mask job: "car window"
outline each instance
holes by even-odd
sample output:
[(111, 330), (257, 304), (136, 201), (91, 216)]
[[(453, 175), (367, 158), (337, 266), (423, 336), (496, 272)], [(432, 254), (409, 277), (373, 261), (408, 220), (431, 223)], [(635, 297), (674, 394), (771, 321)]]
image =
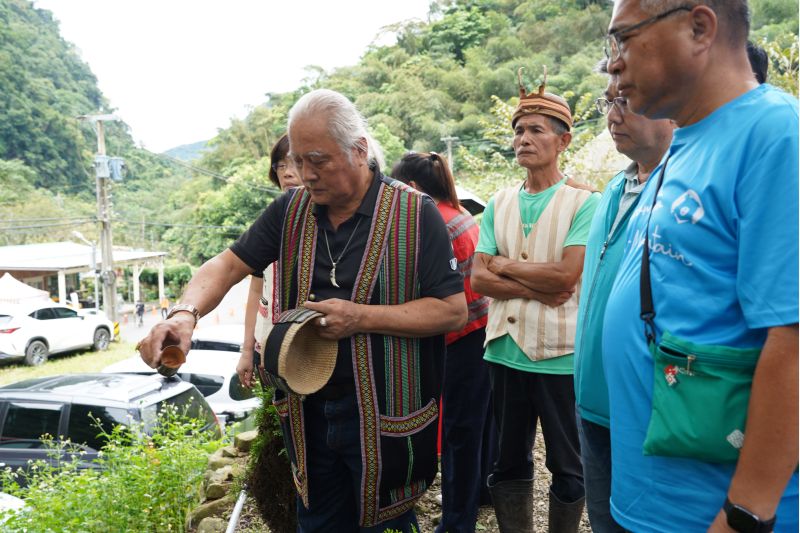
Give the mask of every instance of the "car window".
[(0, 325), (6, 324), (7, 323), (11, 321), (13, 317), (8, 315), (1, 315), (0, 313)]
[(219, 391), (222, 387), (224, 383), (224, 377), (219, 375), (215, 375), (191, 373), (179, 373), (180, 377), (185, 381), (187, 381), (193, 384), (203, 396), (207, 397)]
[(98, 451), (106, 444), (106, 440), (100, 435), (101, 430), (110, 434), (114, 427), (118, 425), (130, 426), (130, 418), (126, 409), (91, 405), (72, 404), (66, 436), (74, 443), (84, 445)]
[(241, 352), (241, 344), (220, 341), (204, 340), (192, 340), (191, 349), (196, 350), (207, 350), (231, 352)]
[(229, 387), (229, 395), (231, 399), (239, 401), (249, 399), (255, 397), (252, 389), (245, 388), (242, 384), (237, 374), (234, 374), (231, 380)]
[(78, 313), (74, 310), (61, 307), (52, 308), (55, 313), (57, 318), (73, 318), (78, 316)]
[(142, 411), (142, 419), (145, 425), (145, 430), (149, 432), (157, 421), (157, 417), (163, 410), (166, 405), (174, 405), (177, 409), (179, 414), (192, 418), (197, 418), (205, 422), (205, 427), (213, 427), (217, 423), (215, 415), (203, 397), (196, 389), (192, 388), (178, 395), (163, 400), (155, 405), (146, 407)]
[(20, 402), (11, 402), (6, 415), (0, 439), (4, 444), (22, 439), (38, 440), (42, 435), (46, 434), (56, 437), (59, 432), (59, 425), (63, 404), (26, 403)]
[(55, 319), (56, 316), (52, 308), (44, 308), (33, 312), (29, 316), (35, 319), (40, 320), (48, 320)]

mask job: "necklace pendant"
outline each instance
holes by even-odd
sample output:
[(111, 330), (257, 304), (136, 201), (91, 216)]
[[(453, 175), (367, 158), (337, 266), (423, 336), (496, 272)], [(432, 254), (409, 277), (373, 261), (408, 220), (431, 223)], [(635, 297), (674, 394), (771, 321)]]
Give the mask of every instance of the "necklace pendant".
[(333, 287), (337, 288), (341, 288), (340, 287), (337, 282), (336, 277), (336, 264), (334, 263), (332, 267), (329, 275), (330, 281)]

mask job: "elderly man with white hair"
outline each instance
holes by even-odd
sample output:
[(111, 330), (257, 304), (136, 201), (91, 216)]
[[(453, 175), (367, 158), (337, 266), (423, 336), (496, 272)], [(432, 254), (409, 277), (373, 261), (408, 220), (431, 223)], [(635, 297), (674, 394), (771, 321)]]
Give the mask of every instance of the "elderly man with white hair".
[[(338, 356), (331, 380), (318, 392), (304, 397), (276, 390), (274, 401), (281, 420), (298, 496), (298, 531), (419, 531), (413, 505), (432, 482), (437, 468), (436, 444), (444, 333), (464, 327), (467, 316), (466, 301), (445, 226), (434, 203), (427, 196), (381, 175), (379, 148), (367, 131), (365, 121), (352, 103), (339, 93), (319, 89), (301, 97), (289, 114), (290, 149), (304, 186), (290, 190), (270, 204), (252, 226), (228, 249), (201, 266), (169, 319), (157, 325), (140, 345), (141, 356), (152, 368), (159, 365), (162, 346), (177, 343), (187, 352), (196, 319), (213, 309), (230, 287), (249, 274), (275, 263), (274, 315), (302, 306), (323, 314), (313, 322), (320, 336), (338, 341)], [(239, 372), (248, 380), (253, 362), (242, 361)]]

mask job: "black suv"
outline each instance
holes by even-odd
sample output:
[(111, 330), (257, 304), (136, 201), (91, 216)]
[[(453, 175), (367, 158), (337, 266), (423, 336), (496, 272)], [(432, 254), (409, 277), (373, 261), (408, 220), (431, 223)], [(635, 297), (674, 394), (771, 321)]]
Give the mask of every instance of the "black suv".
[(0, 387), (0, 467), (25, 468), (30, 460), (46, 460), (52, 462), (52, 453), (39, 438), (46, 433), (60, 440), (68, 439), (86, 452), (82, 459), (88, 466), (105, 443), (98, 435), (99, 430), (93, 418), (99, 420), (104, 430), (109, 433), (114, 426), (120, 424), (144, 423), (144, 431), (152, 429), (158, 414), (165, 405), (173, 405), (190, 417), (206, 421), (205, 429), (220, 432), (219, 423), (202, 395), (190, 383), (157, 375), (143, 376), (128, 374), (73, 374), (32, 379)]

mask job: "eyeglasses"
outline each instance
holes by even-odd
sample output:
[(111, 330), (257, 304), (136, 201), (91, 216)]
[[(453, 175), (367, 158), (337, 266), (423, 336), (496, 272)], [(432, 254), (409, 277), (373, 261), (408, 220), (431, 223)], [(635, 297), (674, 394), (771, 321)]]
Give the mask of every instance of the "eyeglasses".
[(595, 107), (600, 113), (604, 115), (608, 115), (612, 107), (616, 106), (619, 112), (623, 112), (627, 111), (627, 99), (623, 97), (616, 97), (609, 101), (608, 99), (602, 97), (595, 100)]
[(620, 57), (622, 44), (622, 36), (630, 32), (653, 24), (679, 11), (691, 11), (695, 6), (681, 6), (652, 17), (630, 26), (616, 30), (606, 36), (606, 42), (604, 46), (604, 52), (609, 62), (617, 61)]

